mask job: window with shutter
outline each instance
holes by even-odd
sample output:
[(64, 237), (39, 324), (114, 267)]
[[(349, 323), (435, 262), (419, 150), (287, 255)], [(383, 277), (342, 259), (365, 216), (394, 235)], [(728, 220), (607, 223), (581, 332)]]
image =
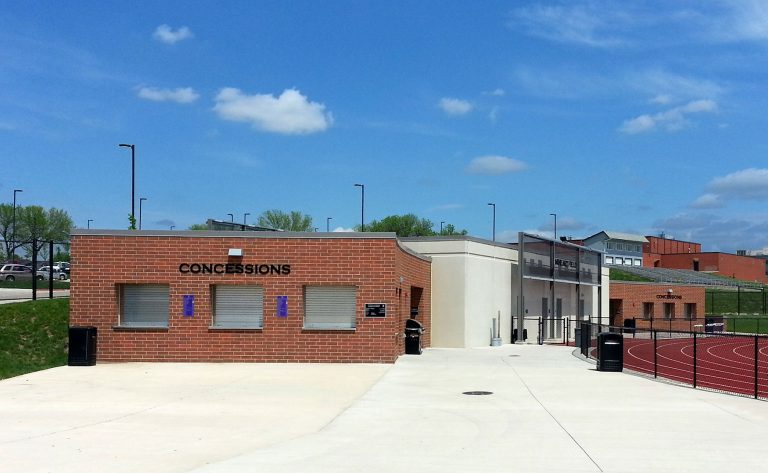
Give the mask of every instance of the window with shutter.
[(169, 310), (169, 287), (165, 285), (141, 285), (127, 284), (121, 286), (121, 304), (120, 325), (128, 327), (167, 327)]
[(356, 325), (356, 287), (352, 286), (306, 286), (304, 292), (304, 301), (305, 313), (304, 328), (313, 329), (354, 329)]
[(263, 287), (257, 286), (213, 285), (214, 308), (213, 327), (220, 328), (263, 328)]

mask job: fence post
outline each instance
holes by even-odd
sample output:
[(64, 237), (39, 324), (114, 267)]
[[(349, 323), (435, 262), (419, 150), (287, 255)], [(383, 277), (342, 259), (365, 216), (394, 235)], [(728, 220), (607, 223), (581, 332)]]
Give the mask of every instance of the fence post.
[(37, 266), (37, 241), (35, 237), (32, 240), (32, 300), (35, 301), (37, 300), (37, 272), (36, 274)]
[(693, 387), (696, 388), (697, 386), (697, 336), (696, 332), (693, 332)]
[(654, 378), (657, 378), (657, 365), (658, 367), (657, 360), (657, 331), (652, 331), (653, 336), (653, 340), (654, 362)]
[(758, 383), (758, 354), (759, 356), (758, 344), (759, 338), (757, 334), (754, 337), (754, 398), (757, 399), (759, 394), (758, 389), (759, 388)]
[(53, 295), (54, 279), (52, 276), (53, 268), (53, 261), (54, 257), (53, 253), (54, 249), (54, 243), (52, 239), (49, 243), (49, 263), (48, 261), (49, 267), (49, 299), (53, 299)]

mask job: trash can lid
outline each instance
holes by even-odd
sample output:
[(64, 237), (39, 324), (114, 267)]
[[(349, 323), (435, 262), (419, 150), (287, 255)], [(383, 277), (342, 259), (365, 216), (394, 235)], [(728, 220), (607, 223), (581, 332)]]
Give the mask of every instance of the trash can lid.
[(406, 330), (409, 329), (420, 329), (424, 326), (418, 321), (414, 319), (407, 319), (406, 322), (405, 326)]

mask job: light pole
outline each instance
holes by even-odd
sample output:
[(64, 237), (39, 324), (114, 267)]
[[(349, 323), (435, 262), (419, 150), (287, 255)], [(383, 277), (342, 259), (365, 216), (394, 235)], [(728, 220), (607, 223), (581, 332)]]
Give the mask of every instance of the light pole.
[(493, 210), (493, 221), (492, 240), (495, 242), (496, 219), (496, 204), (494, 203), (489, 203), (486, 205), (492, 206)]
[(364, 225), (364, 207), (365, 197), (364, 199), (365, 191), (365, 186), (362, 184), (354, 184), (355, 187), (360, 187), (362, 192), (361, 197), (361, 232), (365, 232)]
[(443, 224), (446, 222), (442, 221), (440, 223), (440, 235), (444, 234), (443, 233)]
[(326, 231), (329, 232), (330, 224), (330, 219), (331, 221), (332, 217), (327, 217), (326, 222)]
[(173, 225), (172, 225), (170, 226), (170, 230), (172, 230), (176, 227)]
[(88, 219), (87, 222), (87, 229), (90, 229), (90, 223), (95, 220), (92, 219)]
[(550, 213), (549, 215), (554, 217), (554, 240), (557, 240), (557, 214), (555, 213)]
[(125, 147), (131, 149), (132, 169), (132, 175), (131, 182), (132, 180), (131, 189), (131, 219), (135, 218), (135, 144), (124, 144), (119, 144), (119, 147)]
[(226, 214), (229, 216), (230, 216), (232, 224), (234, 221), (234, 215), (231, 213)]
[(248, 215), (249, 217), (250, 213), (244, 213), (244, 225), (246, 225), (247, 217)]
[(12, 243), (12, 254), (11, 258), (15, 263), (15, 247), (16, 243), (15, 238), (16, 238), (15, 234), (16, 228), (16, 194), (24, 191), (20, 189), (13, 189), (13, 220)]
[(139, 203), (140, 203), (139, 208), (139, 230), (143, 229), (142, 228), (142, 205), (143, 201), (149, 200), (147, 198), (141, 197), (140, 196)]

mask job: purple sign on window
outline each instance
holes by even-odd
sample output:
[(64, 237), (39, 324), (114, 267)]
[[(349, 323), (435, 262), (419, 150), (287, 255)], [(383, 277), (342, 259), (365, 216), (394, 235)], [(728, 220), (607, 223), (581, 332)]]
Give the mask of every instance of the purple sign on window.
[(194, 295), (183, 295), (183, 313), (184, 317), (194, 317)]
[(287, 318), (288, 314), (288, 296), (277, 296), (277, 317), (283, 318)]

